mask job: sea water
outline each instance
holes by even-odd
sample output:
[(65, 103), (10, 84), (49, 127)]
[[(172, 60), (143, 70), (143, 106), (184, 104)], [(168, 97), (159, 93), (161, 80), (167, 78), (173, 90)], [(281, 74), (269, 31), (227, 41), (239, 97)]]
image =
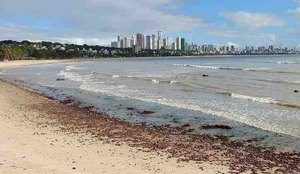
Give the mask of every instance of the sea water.
[[(300, 90), (300, 56), (225, 56), (215, 57), (208, 57), (146, 58), (99, 59), (92, 61), (62, 63), (39, 65), (2, 70), (0, 77), (26, 86), (61, 100), (70, 97), (87, 105), (94, 105), (99, 112), (104, 112), (113, 117), (135, 123), (145, 122), (151, 125), (163, 125), (167, 124), (177, 126), (188, 123), (195, 129), (195, 133), (230, 136), (235, 139), (249, 140), (253, 139), (258, 140), (260, 144), (274, 145), (300, 151), (300, 93), (295, 93), (294, 90)], [(217, 125), (223, 124), (231, 126), (233, 130), (205, 130), (200, 127), (204, 125)], [(156, 112), (151, 115), (138, 114), (144, 110), (150, 110)], [(66, 80), (57, 82), (58, 78)], [(136, 108), (130, 111), (126, 108)]]

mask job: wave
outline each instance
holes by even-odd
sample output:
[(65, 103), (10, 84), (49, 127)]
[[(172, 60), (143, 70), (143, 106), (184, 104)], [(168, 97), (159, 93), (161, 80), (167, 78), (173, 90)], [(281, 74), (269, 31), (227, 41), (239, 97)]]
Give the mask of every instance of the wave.
[(176, 83), (180, 83), (178, 81), (174, 80), (161, 80), (153, 79), (150, 81), (154, 84), (164, 84), (162, 83), (167, 84), (168, 84), (172, 85)]
[(155, 79), (153, 79), (152, 82), (154, 84), (159, 84), (161, 82)]
[(210, 66), (203, 66), (199, 65), (185, 64), (172, 64), (175, 66), (181, 66), (186, 67), (199, 68), (210, 69), (214, 69), (215, 70), (220, 69), (220, 67)]
[(296, 62), (284, 61), (278, 61), (277, 64), (300, 64)]
[(113, 75), (112, 78), (120, 78), (120, 76), (118, 75)]
[(174, 80), (170, 81), (170, 84), (174, 84), (179, 82), (177, 81)]
[(244, 71), (255, 71), (259, 72), (274, 73), (288, 73), (295, 74), (293, 73), (300, 74), (300, 72), (291, 71), (277, 70), (273, 70), (269, 68), (246, 68), (230, 67), (214, 66), (195, 65), (191, 64), (172, 64), (175, 66), (179, 66), (195, 68), (199, 68), (215, 70), (227, 70)]
[(71, 65), (69, 65), (65, 67), (65, 70), (68, 71), (74, 70), (85, 69), (82, 67), (78, 67)]
[(291, 85), (295, 84), (293, 85), (297, 84), (300, 84), (300, 81), (294, 81), (280, 80), (265, 79), (253, 79), (253, 80), (265, 82), (275, 83), (286, 84), (293, 84)]
[(263, 97), (257, 97), (244, 95), (233, 93), (230, 96), (233, 98), (243, 99), (246, 100), (250, 100), (256, 102), (262, 103), (275, 104), (277, 103), (277, 101), (271, 98)]
[(230, 97), (245, 100), (247, 100), (260, 103), (268, 104), (272, 104), (276, 105), (281, 106), (292, 108), (295, 108), (300, 109), (300, 105), (287, 102), (278, 100), (272, 98), (266, 97), (262, 97), (250, 96), (239, 94), (227, 92), (216, 92), (219, 94), (230, 96)]
[(155, 103), (167, 106), (201, 112), (205, 114), (218, 116), (222, 117), (241, 122), (248, 125), (275, 132), (282, 133), (299, 137), (299, 134), (281, 129), (279, 125), (279, 127), (271, 125), (262, 121), (249, 118), (241, 117), (241, 114), (228, 110), (221, 110), (217, 108), (205, 105), (199, 105), (201, 104), (176, 99), (164, 98), (160, 96), (153, 95), (149, 95), (149, 93), (145, 93), (141, 91), (135, 89), (121, 88), (120, 90), (119, 86), (104, 86), (102, 87), (96, 86), (92, 83), (83, 83), (80, 87), (80, 89), (93, 92), (102, 93), (110, 96), (114, 96), (138, 100), (146, 102)]
[(181, 66), (185, 67), (200, 68), (208, 69), (219, 70), (217, 69), (226, 70), (235, 70), (250, 71), (255, 71), (266, 70), (269, 68), (246, 68), (230, 67), (214, 66), (208, 66), (200, 65), (184, 64), (172, 64), (175, 66)]
[(82, 82), (89, 80), (93, 75), (94, 74), (85, 75), (81, 75), (75, 72), (70, 72), (62, 70), (62, 72), (61, 70), (59, 74), (58, 72), (58, 75), (63, 76), (65, 78), (73, 81)]

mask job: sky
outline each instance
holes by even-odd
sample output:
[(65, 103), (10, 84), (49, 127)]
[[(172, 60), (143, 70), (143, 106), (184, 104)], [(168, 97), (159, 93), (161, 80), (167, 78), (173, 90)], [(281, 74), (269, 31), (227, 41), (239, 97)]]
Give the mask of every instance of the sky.
[(295, 46), (300, 50), (300, 0), (0, 0), (0, 40), (43, 40), (67, 43), (99, 45), (109, 45), (111, 41), (116, 40), (117, 35), (129, 36), (141, 32), (145, 34), (156, 34), (158, 30), (163, 31), (163, 36), (175, 38), (178, 36), (186, 38), (187, 41), (202, 44), (236, 44), (242, 46), (248, 45), (259, 46), (266, 46), (270, 45), (291, 47)]

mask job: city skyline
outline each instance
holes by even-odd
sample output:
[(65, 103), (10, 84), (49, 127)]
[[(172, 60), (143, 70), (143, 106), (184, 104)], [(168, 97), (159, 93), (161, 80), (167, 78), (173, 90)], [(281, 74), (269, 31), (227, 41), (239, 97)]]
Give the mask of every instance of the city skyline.
[(192, 42), (188, 42), (185, 38), (178, 36), (174, 39), (167, 36), (163, 37), (163, 33), (160, 29), (158, 32), (157, 30), (157, 35), (153, 34), (146, 35), (140, 32), (136, 34), (136, 38), (133, 34), (131, 37), (118, 35), (116, 41), (112, 41), (110, 47), (115, 48), (119, 48), (124, 49), (131, 48), (137, 53), (143, 50), (169, 50), (178, 51), (199, 53), (212, 54), (262, 54), (267, 53), (271, 54), (282, 53), (296, 53), (297, 51), (296, 46), (289, 48), (285, 46), (281, 46), (277, 47), (271, 44), (270, 45), (262, 46), (244, 45), (246, 46), (242, 47), (233, 43), (228, 43), (224, 45), (220, 44), (203, 44), (203, 45)]
[[(174, 39), (173, 43), (178, 35), (179, 36), (191, 42), (202, 44), (218, 44), (223, 45), (229, 43), (233, 43), (242, 47), (247, 45), (260, 46), (274, 45), (300, 48), (300, 34), (298, 30), (300, 27), (300, 0), (273, 0), (271, 4), (269, 0), (254, 0), (250, 2), (235, 0), (205, 0), (201, 1), (193, 0), (188, 1), (178, 0), (174, 1), (168, 0), (146, 0), (142, 3), (137, 0), (129, 0), (125, 1), (117, 0), (113, 2), (106, 0), (75, 0), (77, 1), (66, 0), (62, 2), (57, 0), (40, 2), (36, 0), (31, 0), (24, 2), (20, 2), (16, 0), (5, 0), (1, 2), (0, 13), (0, 40), (44, 40), (68, 43), (98, 45), (109, 45), (117, 34), (130, 36), (138, 32), (145, 33), (149, 33), (160, 30), (164, 31), (164, 35)], [(21, 4), (16, 7), (16, 3)], [(163, 44), (163, 40), (158, 44)]]

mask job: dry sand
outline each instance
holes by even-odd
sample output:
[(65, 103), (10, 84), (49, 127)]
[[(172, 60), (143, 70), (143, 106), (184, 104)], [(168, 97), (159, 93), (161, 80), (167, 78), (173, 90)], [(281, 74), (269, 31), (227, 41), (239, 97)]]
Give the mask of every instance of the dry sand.
[[(100, 141), (94, 141), (90, 135), (86, 134), (74, 134), (66, 132), (62, 132), (59, 128), (50, 124), (51, 121), (41, 115), (46, 113), (34, 109), (30, 106), (45, 104), (53, 104), (55, 102), (42, 96), (17, 87), (8, 83), (0, 81), (0, 173), (7, 173), (9, 174), (18, 173), (113, 173), (209, 173), (228, 172), (228, 168), (224, 166), (218, 166), (214, 165), (209, 162), (198, 164), (194, 162), (178, 162), (176, 158), (170, 158), (166, 155), (158, 155), (154, 152), (144, 152), (132, 147), (125, 145), (118, 146)], [(55, 60), (51, 61), (26, 61), (0, 62), (0, 68), (12, 67), (35, 64), (61, 62)]]

